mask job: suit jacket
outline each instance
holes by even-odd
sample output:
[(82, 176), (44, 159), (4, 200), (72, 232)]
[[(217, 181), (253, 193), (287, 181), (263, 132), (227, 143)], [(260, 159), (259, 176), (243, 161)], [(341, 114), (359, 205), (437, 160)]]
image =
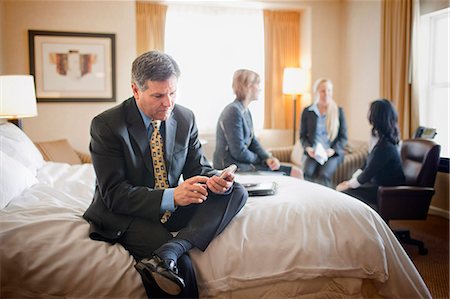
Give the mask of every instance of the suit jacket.
[[(315, 136), (317, 124), (317, 116), (315, 112), (308, 109), (312, 106), (308, 106), (303, 110), (302, 114), (300, 132), (300, 138), (303, 148), (306, 149), (306, 147), (315, 147)], [(347, 128), (343, 110), (340, 106), (339, 108), (339, 121), (340, 123), (338, 133), (336, 137), (333, 141), (330, 141), (330, 147), (335, 150), (335, 155), (339, 156), (343, 158), (344, 154), (345, 145), (347, 144)]]
[[(122, 103), (104, 112), (94, 118), (91, 124), (91, 135), (90, 150), (97, 179), (93, 201), (83, 216), (91, 223), (91, 238), (113, 242), (125, 232), (130, 222), (136, 217), (146, 218), (155, 221), (159, 221), (163, 190), (154, 190), (154, 181), (153, 168), (147, 131), (133, 96)], [(198, 175), (205, 175), (210, 176), (216, 173), (203, 154), (198, 137), (198, 131), (192, 111), (176, 104), (170, 116), (161, 126), (165, 125), (164, 148), (169, 184), (172, 188), (177, 186), (181, 176), (185, 179)]]
[(239, 171), (252, 171), (256, 170), (258, 165), (264, 164), (264, 161), (271, 156), (260, 144), (254, 135), (254, 130), (250, 111), (244, 107), (240, 100), (236, 99), (231, 103), (226, 106), (220, 115), (216, 130), (216, 144), (213, 161), (214, 167), (221, 169), (235, 163), (238, 167)]
[(370, 152), (364, 166), (362, 168), (363, 172), (357, 177), (357, 181), (362, 185), (369, 182), (375, 186), (397, 186), (405, 183), (405, 178), (403, 170), (399, 151), (396, 145), (383, 138), (381, 138)]

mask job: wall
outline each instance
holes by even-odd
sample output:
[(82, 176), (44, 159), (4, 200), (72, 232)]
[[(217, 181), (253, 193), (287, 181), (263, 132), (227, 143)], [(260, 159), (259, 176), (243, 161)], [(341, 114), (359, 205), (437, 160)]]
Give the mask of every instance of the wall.
[(368, 140), (370, 129), (367, 119), (367, 113), (370, 102), (379, 98), (380, 70), (380, 52), (381, 44), (380, 40), (381, 18), (381, 1), (351, 1), (349, 0), (344, 2), (342, 19), (344, 28), (342, 31), (342, 55), (341, 82), (340, 87), (344, 89), (343, 100), (343, 106), (345, 111), (348, 128), (348, 134), (351, 139)]
[(4, 4), (3, 0), (0, 0), (0, 74), (3, 74), (3, 52), (4, 45), (3, 47), (4, 41), (3, 43), (4, 30), (5, 26), (4, 28)]
[[(8, 29), (4, 34), (2, 39), (3, 45), (2, 74), (29, 74), (28, 43), (28, 30), (72, 31), (83, 32), (116, 33), (116, 80), (117, 102), (121, 102), (130, 96), (130, 80), (131, 64), (136, 55), (135, 36), (135, 1), (77, 1), (7, 0), (3, 1), (4, 18), (2, 18), (3, 25)], [(35, 141), (52, 140), (66, 137), (77, 150), (88, 152), (90, 122), (94, 116), (117, 103), (38, 103), (38, 117), (24, 119), (24, 131)]]
[[(334, 98), (341, 99), (345, 91), (342, 87), (343, 82), (341, 74), (342, 69), (341, 52), (342, 43), (341, 38), (343, 30), (341, 17), (342, 9), (342, 1), (311, 1), (306, 4), (311, 7), (312, 16), (311, 29), (311, 84), (319, 78), (324, 77), (330, 78), (334, 84)], [(336, 101), (341, 105), (340, 99)]]

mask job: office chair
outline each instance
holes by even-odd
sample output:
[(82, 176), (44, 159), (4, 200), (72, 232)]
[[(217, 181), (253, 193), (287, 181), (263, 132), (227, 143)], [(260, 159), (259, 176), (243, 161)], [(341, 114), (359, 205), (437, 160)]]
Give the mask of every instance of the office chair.
[[(401, 147), (401, 155), (402, 165), (406, 180), (405, 186), (386, 187), (380, 186), (378, 189), (377, 201), (378, 199), (376, 210), (389, 225), (389, 220), (425, 220), (427, 216), (430, 203), (435, 192), (434, 185), (438, 169), (440, 157), (440, 146), (430, 140), (418, 138), (403, 141)], [(393, 232), (401, 242), (418, 246), (420, 255), (426, 255), (428, 251), (423, 242), (415, 239), (411, 238), (409, 230), (399, 230)]]

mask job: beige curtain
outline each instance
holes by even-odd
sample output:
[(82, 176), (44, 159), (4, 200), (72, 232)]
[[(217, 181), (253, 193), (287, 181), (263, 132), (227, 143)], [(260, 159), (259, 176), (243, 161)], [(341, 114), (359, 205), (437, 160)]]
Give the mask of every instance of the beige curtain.
[(137, 55), (138, 55), (151, 50), (157, 50), (164, 51), (165, 20), (166, 16), (167, 6), (137, 1), (136, 4), (136, 21), (137, 51)]
[(380, 92), (381, 96), (391, 100), (397, 108), (399, 115), (399, 123), (402, 139), (410, 138), (412, 129), (412, 122), (411, 92), (410, 77), (410, 69), (412, 13), (412, 0), (383, 0), (382, 5), (381, 56), (380, 79)]
[[(276, 11), (264, 10), (264, 17), (265, 58), (265, 107), (264, 128), (273, 129), (293, 129), (293, 101), (291, 96), (283, 96), (282, 89), (283, 72), (285, 67), (300, 67), (300, 13), (293, 11)], [(297, 99), (297, 113), (301, 102)], [(299, 116), (297, 116), (297, 124), (299, 121)]]

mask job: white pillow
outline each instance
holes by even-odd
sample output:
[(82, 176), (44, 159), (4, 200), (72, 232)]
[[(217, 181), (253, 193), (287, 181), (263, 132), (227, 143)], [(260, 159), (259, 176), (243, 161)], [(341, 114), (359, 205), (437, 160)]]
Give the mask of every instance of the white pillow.
[(44, 160), (41, 154), (37, 148), (25, 133), (19, 128), (15, 125), (11, 123), (4, 123), (0, 125), (0, 151), (5, 153), (15, 160), (19, 162), (26, 167), (31, 170), (33, 175), (36, 175), (36, 170), (43, 166)]
[(297, 165), (297, 166), (301, 166), (303, 161), (304, 150), (299, 140), (297, 140), (291, 153), (291, 162)]
[(21, 194), (23, 190), (33, 185), (38, 182), (38, 181), (31, 171), (23, 165), (9, 156), (5, 153), (0, 151), (0, 175), (1, 179), (0, 192), (0, 209), (2, 209), (15, 197)]

